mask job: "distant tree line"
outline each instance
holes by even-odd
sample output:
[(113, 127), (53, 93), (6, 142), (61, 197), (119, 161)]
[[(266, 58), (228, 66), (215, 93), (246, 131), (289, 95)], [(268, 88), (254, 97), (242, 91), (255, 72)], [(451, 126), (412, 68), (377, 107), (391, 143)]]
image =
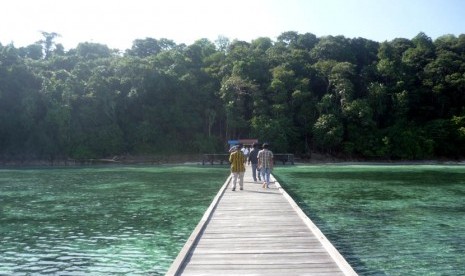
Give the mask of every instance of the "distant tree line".
[(399, 38), (381, 43), (365, 39), (334, 36), (317, 37), (311, 33), (284, 32), (274, 41), (264, 36), (248, 42), (219, 37), (215, 43), (203, 38), (190, 45), (176, 44), (172, 40), (148, 38), (135, 40), (131, 48), (122, 52), (101, 44), (85, 42), (67, 51), (55, 41), (58, 34), (42, 32), (44, 39), (26, 47), (0, 44), (0, 160), (41, 159), (52, 160), (98, 158), (128, 154), (134, 155), (225, 152), (227, 139), (255, 138), (272, 143), (272, 151), (307, 156), (315, 152), (350, 158), (394, 159), (460, 158), (465, 156), (465, 35), (445, 35), (433, 40), (422, 32), (412, 39)]

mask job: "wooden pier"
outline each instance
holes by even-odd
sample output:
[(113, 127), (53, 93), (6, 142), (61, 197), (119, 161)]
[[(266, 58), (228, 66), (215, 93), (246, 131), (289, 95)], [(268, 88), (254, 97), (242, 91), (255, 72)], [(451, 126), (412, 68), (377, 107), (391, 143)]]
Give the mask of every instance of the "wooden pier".
[(210, 206), (171, 266), (166, 275), (322, 275), (332, 276), (343, 275), (358, 275), (355, 271), (315, 225), (304, 213), (274, 178), (269, 189), (263, 189), (261, 183), (254, 183), (249, 165), (246, 172), (244, 182), (244, 190), (239, 190), (238, 184), (235, 192), (231, 190), (231, 176), (227, 179)]

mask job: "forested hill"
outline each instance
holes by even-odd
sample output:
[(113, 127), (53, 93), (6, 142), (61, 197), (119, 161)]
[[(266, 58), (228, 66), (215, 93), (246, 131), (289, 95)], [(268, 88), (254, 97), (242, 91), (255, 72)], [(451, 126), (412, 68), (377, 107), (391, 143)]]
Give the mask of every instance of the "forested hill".
[(225, 152), (228, 139), (254, 138), (271, 143), (272, 151), (307, 156), (312, 152), (355, 158), (380, 159), (400, 159), (459, 158), (465, 156), (465, 35), (445, 35), (434, 40), (422, 33), (411, 39), (400, 38), (380, 43), (362, 38), (347, 38), (343, 36), (318, 37), (310, 33), (284, 32), (275, 41), (264, 36), (249, 42), (219, 38), (215, 43), (202, 38), (191, 45), (177, 44), (170, 40), (150, 38), (135, 40), (131, 48), (124, 51), (109, 49), (107, 45), (85, 42), (66, 52), (62, 45), (54, 43), (58, 34), (43, 32), (43, 40), (26, 47), (0, 44), (0, 160), (37, 159), (53, 160), (95, 158), (128, 154), (135, 155)]

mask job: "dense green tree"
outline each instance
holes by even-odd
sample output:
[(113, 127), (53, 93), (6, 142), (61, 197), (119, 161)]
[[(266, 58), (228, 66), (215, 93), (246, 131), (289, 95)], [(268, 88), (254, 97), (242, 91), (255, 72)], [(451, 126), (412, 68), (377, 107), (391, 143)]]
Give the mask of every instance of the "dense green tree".
[(170, 39), (136, 39), (130, 49), (121, 52), (102, 44), (84, 42), (67, 51), (55, 41), (59, 34), (43, 32), (44, 40), (18, 49), (13, 44), (0, 46), (0, 160), (45, 159), (51, 161), (72, 159), (104, 158), (127, 154), (137, 155), (218, 152), (226, 150), (228, 139), (253, 138), (270, 143), (274, 152), (288, 152), (308, 157), (315, 151), (350, 158), (414, 159), (443, 157), (463, 158), (465, 154), (465, 35), (446, 35), (433, 40), (422, 32), (411, 39), (398, 38), (380, 43), (362, 38), (347, 38), (343, 36), (317, 37), (313, 34), (288, 31), (278, 36), (276, 41), (266, 37), (260, 37), (248, 42), (220, 37), (213, 43), (207, 39), (199, 39), (190, 45), (176, 44)]
[(44, 54), (44, 58), (47, 59), (52, 55), (52, 53), (56, 46), (55, 39), (56, 38), (60, 36), (58, 33), (52, 32), (51, 33), (42, 31), (44, 32), (41, 32), (44, 38), (42, 40), (38, 41), (43, 47)]
[(133, 43), (132, 48), (126, 51), (126, 54), (139, 57), (144, 58), (149, 56), (158, 54), (161, 50), (161, 47), (156, 39), (152, 38), (148, 38), (144, 39), (136, 39)]
[(317, 148), (321, 151), (330, 153), (334, 153), (334, 151), (339, 149), (343, 140), (343, 126), (341, 121), (333, 114), (322, 114), (317, 120), (313, 127), (314, 135), (314, 141)]
[(37, 60), (42, 59), (43, 55), (43, 46), (38, 43), (36, 44), (32, 44), (26, 47), (21, 48), (19, 49), (22, 54), (23, 57), (30, 58), (34, 60)]
[(224, 81), (220, 90), (220, 96), (224, 104), (226, 119), (226, 129), (225, 137), (233, 137), (248, 138), (247, 134), (250, 132), (249, 121), (252, 115), (253, 104), (251, 96), (257, 90), (257, 86), (250, 81), (244, 79), (237, 75), (233, 75)]
[(313, 59), (316, 60), (334, 60), (340, 62), (355, 62), (355, 57), (351, 49), (350, 44), (348, 39), (342, 36), (328, 36), (320, 38), (318, 42), (312, 49), (310, 52)]
[(108, 46), (102, 44), (86, 42), (84, 43), (79, 43), (75, 51), (77, 56), (85, 60), (88, 60), (100, 58), (107, 58), (111, 57), (112, 53), (112, 52)]

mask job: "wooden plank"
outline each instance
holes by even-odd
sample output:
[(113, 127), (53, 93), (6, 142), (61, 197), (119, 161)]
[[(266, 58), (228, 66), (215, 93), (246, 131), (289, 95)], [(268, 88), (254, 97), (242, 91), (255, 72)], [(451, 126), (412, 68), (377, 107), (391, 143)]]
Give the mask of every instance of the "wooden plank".
[(167, 275), (241, 275), (245, 274), (262, 275), (357, 275), (351, 267), (283, 189), (275, 179), (270, 189), (263, 189), (261, 184), (253, 182), (249, 166), (245, 178), (244, 190), (231, 191), (231, 177), (227, 180), (204, 216), (170, 268)]
[(198, 254), (195, 252), (189, 260), (189, 265), (213, 265), (211, 264), (220, 265), (241, 264), (245, 265), (258, 264), (264, 265), (277, 264), (315, 264), (315, 263), (332, 265), (337, 268), (337, 266), (328, 256), (328, 254), (316, 253), (301, 252), (269, 253), (257, 253), (235, 254)]

